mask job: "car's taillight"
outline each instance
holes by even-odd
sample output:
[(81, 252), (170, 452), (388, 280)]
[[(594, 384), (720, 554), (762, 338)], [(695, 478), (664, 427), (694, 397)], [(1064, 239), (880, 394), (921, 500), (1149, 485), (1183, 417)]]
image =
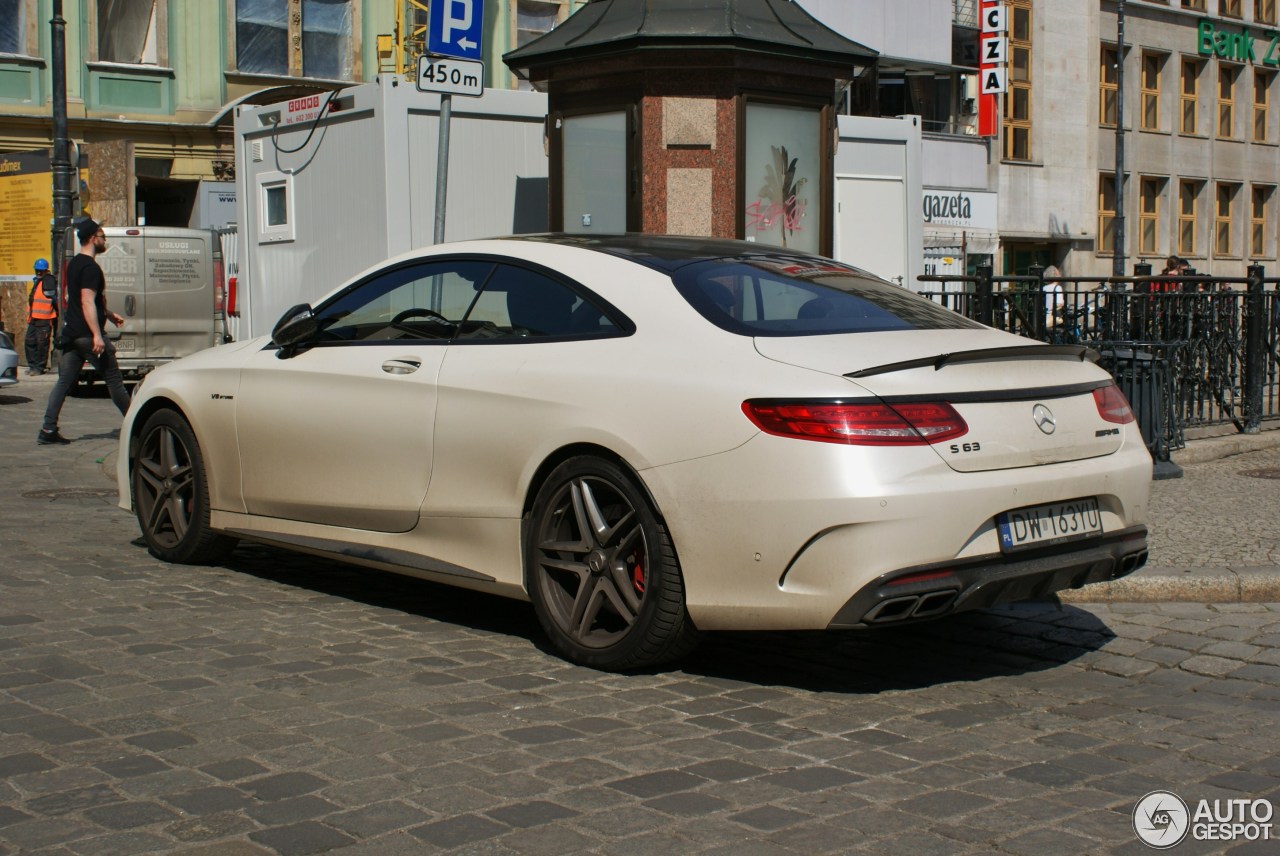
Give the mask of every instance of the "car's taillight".
[(219, 259), (214, 259), (214, 307), (215, 317), (221, 319), (224, 314), (226, 293), (224, 283), (224, 269), (223, 262)]
[(1100, 416), (1106, 421), (1119, 424), (1133, 423), (1136, 419), (1135, 415), (1125, 396), (1114, 383), (1095, 389), (1093, 395)]
[(967, 424), (951, 405), (944, 402), (874, 403), (814, 402), (810, 401), (786, 402), (763, 400), (748, 400), (742, 406), (744, 414), (764, 432), (778, 436), (854, 445), (926, 445), (961, 436), (968, 432)]

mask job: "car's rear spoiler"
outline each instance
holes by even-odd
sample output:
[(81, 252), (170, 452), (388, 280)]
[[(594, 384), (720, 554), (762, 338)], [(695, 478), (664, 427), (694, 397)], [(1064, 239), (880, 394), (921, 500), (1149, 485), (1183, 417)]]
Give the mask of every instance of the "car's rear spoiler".
[(876, 366), (844, 374), (849, 378), (858, 378), (929, 366), (938, 371), (948, 364), (997, 361), (1030, 358), (1067, 358), (1095, 362), (1101, 357), (1097, 352), (1083, 345), (1061, 345), (1039, 344), (1024, 346), (1020, 345), (970, 350), (936, 355)]

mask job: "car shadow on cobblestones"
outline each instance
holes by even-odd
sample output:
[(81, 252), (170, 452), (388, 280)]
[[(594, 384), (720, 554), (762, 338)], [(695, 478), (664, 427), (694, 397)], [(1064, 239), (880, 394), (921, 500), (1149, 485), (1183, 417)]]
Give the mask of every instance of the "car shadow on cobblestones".
[(531, 608), (527, 603), (337, 561), (264, 545), (241, 543), (222, 567), (272, 581), (415, 616), (468, 627), (481, 631), (526, 637), (541, 647), (540, 632)]
[(33, 399), (21, 395), (5, 394), (0, 394), (0, 406), (17, 405), (31, 403)]
[[(809, 691), (868, 694), (1030, 673), (1057, 668), (1103, 647), (1116, 635), (1094, 614), (1053, 600), (976, 611), (920, 624), (862, 631), (709, 633), (690, 657), (650, 672), (680, 671), (704, 677), (757, 685), (785, 686)], [(558, 657), (542, 635), (530, 604), (263, 545), (242, 544), (223, 566), (232, 571), (416, 617), (510, 637), (522, 638), (548, 656)]]
[(872, 694), (893, 690), (908, 690), (954, 682), (975, 681), (1054, 669), (1100, 649), (1116, 636), (1096, 615), (1053, 600), (975, 611), (914, 625), (868, 630), (709, 634), (704, 644), (681, 667), (684, 671), (708, 677), (821, 692)]

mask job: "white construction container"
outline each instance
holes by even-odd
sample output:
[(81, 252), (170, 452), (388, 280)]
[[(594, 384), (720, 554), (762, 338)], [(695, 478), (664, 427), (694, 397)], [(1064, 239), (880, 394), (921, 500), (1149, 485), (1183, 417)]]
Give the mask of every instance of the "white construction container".
[[(283, 311), (296, 303), (311, 302), (357, 273), (389, 257), (433, 243), (440, 98), (389, 74), (376, 81), (329, 94), (314, 95), (265, 106), (240, 106), (235, 113), (237, 181), (236, 339), (268, 333)], [(477, 98), (453, 96), (445, 239), (454, 240), (543, 231), (547, 228), (547, 162), (543, 142), (546, 95), (531, 92), (492, 90)]]

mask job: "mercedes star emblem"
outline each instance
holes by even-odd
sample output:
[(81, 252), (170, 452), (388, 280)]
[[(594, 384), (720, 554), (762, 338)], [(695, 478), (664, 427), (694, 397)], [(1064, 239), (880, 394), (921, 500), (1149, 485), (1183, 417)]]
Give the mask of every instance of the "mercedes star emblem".
[(1032, 416), (1037, 426), (1044, 434), (1049, 435), (1054, 433), (1056, 429), (1056, 420), (1049, 408), (1042, 404), (1036, 404), (1032, 411)]

